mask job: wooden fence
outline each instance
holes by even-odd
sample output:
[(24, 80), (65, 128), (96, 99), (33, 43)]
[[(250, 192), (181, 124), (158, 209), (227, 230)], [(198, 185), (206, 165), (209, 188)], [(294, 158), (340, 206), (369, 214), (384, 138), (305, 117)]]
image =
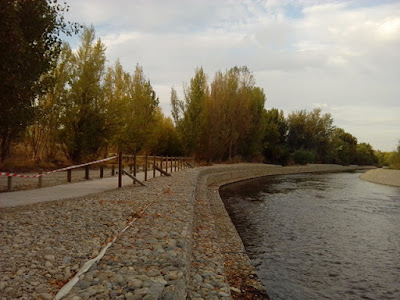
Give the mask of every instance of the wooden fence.
[(138, 182), (137, 178), (137, 173), (141, 171), (144, 172), (144, 181), (148, 181), (149, 171), (153, 178), (155, 178), (158, 172), (161, 177), (163, 175), (168, 176), (172, 173), (180, 170), (193, 167), (193, 158), (188, 157), (164, 156), (147, 156), (128, 155), (120, 153), (118, 157), (118, 177), (119, 175), (118, 183), (118, 187), (122, 187), (122, 175), (123, 173), (127, 174), (128, 173), (124, 168), (125, 163), (129, 167), (131, 178), (133, 179), (133, 183)]
[(140, 172), (144, 172), (144, 181), (148, 181), (149, 177), (155, 178), (158, 173), (161, 176), (168, 176), (172, 173), (184, 169), (194, 167), (193, 158), (188, 157), (150, 156), (147, 155), (143, 156), (119, 153), (115, 158), (105, 159), (109, 161), (100, 160), (77, 166), (73, 166), (45, 173), (39, 171), (39, 174), (30, 176), (7, 173), (3, 173), (0, 175), (7, 175), (7, 191), (13, 191), (13, 178), (38, 178), (38, 188), (42, 187), (43, 180), (43, 176), (47, 175), (54, 172), (66, 172), (66, 181), (71, 184), (73, 170), (84, 169), (84, 179), (89, 181), (91, 172), (95, 171), (90, 167), (98, 164), (99, 178), (103, 178), (105, 174), (105, 169), (111, 169), (110, 177), (118, 175), (118, 187), (122, 187), (122, 175), (125, 174), (129, 176), (133, 181), (133, 183), (141, 183), (141, 181), (137, 179), (137, 174)]

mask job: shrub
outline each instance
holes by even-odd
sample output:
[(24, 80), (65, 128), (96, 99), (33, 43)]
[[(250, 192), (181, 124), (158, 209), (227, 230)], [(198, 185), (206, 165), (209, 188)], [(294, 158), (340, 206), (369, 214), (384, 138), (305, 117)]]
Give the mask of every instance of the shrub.
[(296, 150), (293, 154), (293, 159), (296, 164), (299, 164), (304, 165), (308, 163), (314, 163), (316, 160), (317, 156), (315, 152), (313, 151), (302, 149), (298, 149), (300, 150)]

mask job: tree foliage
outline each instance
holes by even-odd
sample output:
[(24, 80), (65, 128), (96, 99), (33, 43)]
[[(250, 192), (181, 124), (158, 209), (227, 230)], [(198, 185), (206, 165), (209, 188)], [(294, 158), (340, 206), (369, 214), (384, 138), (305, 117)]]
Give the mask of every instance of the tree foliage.
[(69, 34), (76, 32), (78, 25), (69, 23), (64, 20), (64, 13), (68, 8), (53, 1), (39, 0), (35, 1), (27, 0), (13, 1), (0, 1), (0, 103), (1, 107), (0, 114), (0, 162), (8, 156), (12, 141), (24, 132), (25, 128), (32, 123), (34, 116), (33, 106), (38, 96), (44, 93), (48, 87), (47, 82), (40, 78), (55, 66), (61, 49), (61, 41), (58, 35), (62, 32)]
[(334, 128), (333, 125), (333, 120), (330, 114), (321, 115), (321, 109), (317, 108), (310, 112), (304, 110), (293, 112), (288, 116), (288, 131), (287, 142), (290, 149), (294, 152), (301, 149), (315, 152), (316, 156), (316, 161), (321, 162), (325, 162), (325, 159), (329, 151), (329, 144), (331, 135)]
[(170, 117), (165, 117), (160, 108), (157, 108), (155, 115), (155, 121), (151, 135), (151, 138), (148, 138), (148, 143), (147, 147), (148, 152), (153, 154), (175, 156), (180, 156), (183, 154), (183, 150), (181, 144), (178, 134)]
[(185, 100), (183, 110), (183, 116), (179, 126), (180, 133), (182, 138), (183, 147), (188, 155), (192, 155), (196, 154), (196, 150), (200, 148), (200, 137), (205, 125), (204, 122), (205, 118), (206, 102), (209, 95), (209, 88), (207, 82), (207, 78), (202, 68), (196, 69), (194, 77), (190, 80), (190, 85), (185, 88), (184, 91)]
[(143, 68), (137, 65), (134, 73), (132, 76), (128, 77), (126, 98), (120, 109), (120, 118), (122, 127), (119, 127), (115, 135), (117, 138), (117, 144), (120, 150), (136, 153), (146, 148), (146, 144), (152, 132), (155, 121), (155, 114), (159, 101), (157, 96), (151, 85), (150, 81), (144, 76)]
[(357, 153), (357, 139), (349, 133), (345, 132), (342, 128), (335, 128), (332, 134), (331, 149), (331, 162), (339, 164), (348, 165), (355, 162), (355, 160)]
[(33, 123), (27, 129), (25, 135), (25, 143), (28, 149), (31, 154), (31, 158), (38, 161), (44, 158), (46, 161), (55, 160), (59, 147), (59, 127), (61, 123), (62, 110), (62, 105), (67, 100), (68, 90), (65, 88), (70, 80), (72, 68), (71, 60), (72, 56), (72, 52), (68, 44), (64, 44), (62, 49), (57, 67), (51, 70), (46, 76), (45, 80), (52, 82), (46, 94), (38, 96), (33, 106), (34, 110), (34, 116)]
[(185, 90), (185, 100), (183, 104), (176, 97), (173, 90), (171, 94), (171, 101), (172, 111), (186, 154), (190, 155), (195, 154), (198, 158), (213, 161), (231, 160), (237, 156), (248, 158), (258, 155), (262, 152), (261, 141), (263, 134), (263, 124), (262, 116), (264, 107), (265, 97), (263, 90), (255, 86), (254, 77), (246, 67), (234, 67), (224, 73), (220, 71), (216, 73), (210, 87), (207, 82), (207, 77), (201, 68), (196, 70), (195, 75), (191, 80), (189, 85)]
[(364, 143), (358, 144), (356, 138), (344, 130), (333, 125), (333, 119), (330, 114), (322, 114), (321, 109), (315, 109), (311, 111), (301, 110), (290, 113), (286, 119), (283, 112), (276, 109), (265, 110), (264, 120), (266, 124), (263, 143), (265, 159), (268, 162), (285, 164), (290, 163), (302, 164), (311, 163), (331, 163), (347, 165), (351, 164), (374, 165), (378, 163), (378, 159), (370, 145)]
[[(33, 159), (55, 159), (60, 148), (70, 161), (77, 163), (107, 155), (111, 151), (171, 155), (189, 155), (208, 162), (237, 161), (262, 161), (281, 164), (300, 163), (376, 164), (378, 160), (370, 144), (357, 144), (357, 139), (342, 129), (334, 127), (332, 115), (322, 113), (321, 109), (294, 111), (286, 117), (282, 111), (275, 109), (265, 110), (266, 97), (263, 89), (256, 86), (254, 76), (247, 67), (234, 67), (225, 71), (216, 72), (211, 82), (202, 68), (197, 68), (189, 84), (183, 87), (184, 99), (179, 99), (177, 91), (171, 87), (171, 118), (164, 116), (159, 106), (159, 100), (141, 65), (137, 65), (132, 73), (125, 71), (120, 62), (106, 68), (105, 46), (95, 35), (94, 28), (84, 28), (79, 49), (74, 52), (66, 42), (61, 48), (59, 32), (72, 33), (74, 28), (64, 21), (63, 14), (66, 8), (53, 2), (20, 0), (22, 1), (2, 1), (0, 5), (0, 23), (2, 27), (0, 46), (0, 99), (1, 103), (0, 120), (1, 161), (7, 156), (12, 139), (23, 134), (25, 144)], [(389, 158), (380, 154), (380, 160), (384, 159), (391, 165), (397, 164), (400, 153), (399, 149)]]
[(389, 163), (389, 166), (394, 169), (400, 169), (400, 139), (397, 146), (397, 151), (395, 152), (394, 153)]
[(367, 143), (359, 143), (356, 148), (356, 152), (355, 163), (359, 165), (374, 165), (378, 163), (378, 159), (374, 152), (374, 151), (371, 145)]
[(105, 66), (105, 47), (100, 39), (96, 40), (94, 28), (85, 28), (81, 37), (81, 45), (77, 52), (71, 54), (71, 67), (69, 77), (69, 86), (66, 96), (61, 103), (60, 130), (60, 139), (65, 153), (70, 160), (76, 163), (82, 161), (83, 159), (97, 157), (105, 144), (105, 138), (107, 135), (107, 129), (105, 121), (106, 112), (101, 81), (104, 74)]
[(288, 129), (287, 121), (282, 110), (272, 108), (272, 109), (264, 111), (264, 118), (265, 126), (263, 138), (263, 153), (266, 161), (272, 163), (286, 164), (289, 158), (289, 152), (288, 148), (286, 144)]
[[(168, 120), (164, 120), (162, 113), (158, 109), (158, 99), (149, 81), (144, 74), (143, 68), (137, 65), (132, 75), (124, 70), (118, 60), (113, 67), (105, 68), (105, 47), (101, 40), (96, 38), (94, 28), (84, 28), (81, 38), (81, 44), (77, 52), (72, 51), (68, 44), (64, 45), (57, 67), (47, 77), (54, 82), (51, 88), (45, 94), (37, 99), (34, 106), (36, 111), (34, 124), (26, 131), (25, 140), (35, 158), (39, 157), (54, 158), (54, 153), (44, 153), (43, 149), (52, 149), (56, 151), (60, 146), (68, 159), (75, 163), (94, 159), (100, 156), (106, 156), (109, 150), (119, 150), (136, 153), (162, 149), (166, 152), (172, 149), (176, 152), (179, 147), (170, 145), (177, 143), (176, 130)], [(159, 139), (156, 126), (160, 126), (171, 138), (164, 147), (155, 147), (155, 140)]]
[(399, 142), (396, 151), (386, 152), (376, 151), (375, 154), (376, 155), (378, 159), (379, 165), (391, 168), (392, 169), (400, 169), (400, 140)]

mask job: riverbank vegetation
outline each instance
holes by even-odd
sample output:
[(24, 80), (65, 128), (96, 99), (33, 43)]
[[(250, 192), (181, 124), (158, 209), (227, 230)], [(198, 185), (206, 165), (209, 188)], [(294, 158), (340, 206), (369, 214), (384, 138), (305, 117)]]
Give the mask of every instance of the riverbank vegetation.
[(171, 95), (172, 114), (176, 126), (176, 130), (182, 142), (183, 149), (186, 154), (195, 156), (199, 160), (203, 160), (211, 162), (236, 161), (261, 161), (280, 164), (333, 163), (347, 165), (353, 164), (366, 165), (378, 165), (378, 159), (370, 144), (358, 143), (356, 138), (341, 128), (336, 127), (331, 114), (323, 114), (321, 109), (317, 108), (311, 111), (302, 110), (291, 112), (286, 118), (283, 111), (275, 108), (265, 109), (266, 97), (262, 88), (256, 86), (253, 74), (245, 67), (235, 67), (224, 72), (218, 71), (209, 85), (207, 85), (207, 77), (202, 68), (197, 69), (189, 85), (184, 88), (184, 100), (177, 99), (177, 92), (172, 88)]
[[(118, 151), (141, 154), (151, 154), (175, 156), (180, 155), (194, 156), (197, 160), (209, 163), (220, 162), (253, 161), (282, 164), (331, 163), (344, 164), (378, 164), (378, 156), (384, 164), (398, 165), (398, 154), (389, 157), (384, 153), (376, 154), (369, 144), (359, 143), (355, 137), (341, 128), (336, 127), (331, 114), (324, 114), (321, 109), (293, 111), (286, 116), (282, 110), (267, 107), (265, 91), (256, 85), (255, 77), (247, 67), (236, 67), (215, 73), (213, 77), (209, 77), (202, 68), (197, 68), (192, 79), (183, 87), (183, 99), (179, 98), (176, 88), (171, 88), (171, 118), (163, 114), (159, 106), (159, 99), (141, 65), (136, 65), (132, 73), (127, 72), (117, 60), (113, 65), (107, 66), (105, 45), (96, 36), (93, 27), (86, 27), (80, 30), (80, 46), (74, 52), (68, 43), (62, 42), (59, 37), (60, 32), (71, 34), (78, 30), (79, 25), (65, 23), (61, 13), (66, 9), (43, 0), (33, 3), (28, 19), (45, 17), (38, 7), (44, 8), (53, 20), (49, 33), (47, 27), (37, 27), (38, 32), (16, 48), (14, 52), (0, 53), (3, 61), (6, 56), (7, 64), (2, 64), (1, 75), (0, 160), (3, 168), (11, 169), (18, 166), (17, 158), (25, 166), (39, 163), (46, 167), (64, 163), (79, 163), (107, 156)], [(3, 29), (14, 24), (18, 29), (6, 31), (10, 40), (19, 34), (18, 25), (24, 28), (22, 19), (23, 8), (18, 5), (8, 7), (8, 18), (19, 21), (1, 24)], [(19, 67), (24, 59), (43, 66), (35, 70), (22, 70), (19, 75)], [(32, 53), (25, 51), (20, 47), (34, 48), (40, 40), (45, 45), (44, 49), (37, 49)], [(47, 61), (30, 60), (32, 56), (45, 55)], [(27, 73), (34, 77), (25, 79)], [(8, 43), (5, 38), (1, 43)]]
[(396, 151), (389, 152), (385, 152), (377, 151), (376, 154), (378, 158), (380, 166), (388, 167), (392, 169), (396, 169), (400, 170), (400, 140), (399, 142)]

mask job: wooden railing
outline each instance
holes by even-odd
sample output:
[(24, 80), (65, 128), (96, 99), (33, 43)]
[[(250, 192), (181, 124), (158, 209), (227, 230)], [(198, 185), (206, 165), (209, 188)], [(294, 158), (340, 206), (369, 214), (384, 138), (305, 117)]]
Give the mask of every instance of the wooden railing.
[[(160, 175), (170, 176), (170, 173), (178, 171), (183, 169), (192, 168), (193, 158), (189, 157), (165, 156), (146, 156), (129, 155), (120, 153), (118, 157), (119, 178), (118, 183), (118, 187), (122, 187), (122, 175), (124, 172), (124, 162), (127, 162), (127, 164), (131, 173), (130, 176), (133, 180), (134, 183), (138, 181), (136, 177), (141, 168), (144, 173), (144, 181), (148, 181), (148, 175), (149, 171), (152, 172), (152, 177), (155, 178), (156, 177), (156, 173), (160, 173)], [(124, 173), (127, 173), (126, 169)]]
[[(38, 178), (38, 187), (42, 187), (42, 178), (47, 175), (59, 172), (66, 172), (67, 181), (68, 183), (72, 182), (72, 171), (75, 169), (80, 169), (84, 168), (85, 172), (84, 178), (87, 180), (90, 179), (90, 167), (94, 165), (99, 165), (99, 178), (104, 178), (104, 171), (106, 167), (111, 168), (111, 172), (110, 176), (114, 176), (118, 173), (118, 187), (122, 187), (122, 174), (128, 174), (128, 176), (132, 178), (134, 183), (139, 181), (136, 177), (138, 172), (144, 172), (144, 181), (148, 181), (149, 173), (154, 179), (158, 173), (161, 175), (170, 176), (170, 173), (184, 169), (193, 167), (193, 159), (189, 157), (149, 156), (148, 155), (142, 156), (119, 153), (119, 154), (109, 158), (78, 165), (71, 166), (47, 172), (40, 172), (35, 175), (24, 175), (0, 171), (0, 175), (8, 177), (7, 182), (7, 191), (13, 191), (13, 178)], [(123, 168), (128, 166), (128, 171)]]

